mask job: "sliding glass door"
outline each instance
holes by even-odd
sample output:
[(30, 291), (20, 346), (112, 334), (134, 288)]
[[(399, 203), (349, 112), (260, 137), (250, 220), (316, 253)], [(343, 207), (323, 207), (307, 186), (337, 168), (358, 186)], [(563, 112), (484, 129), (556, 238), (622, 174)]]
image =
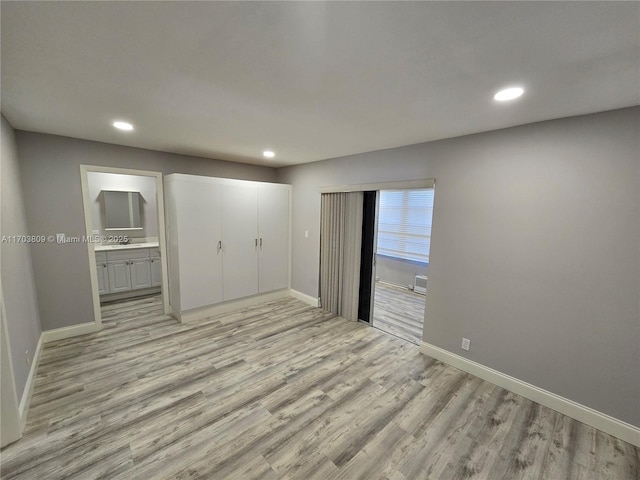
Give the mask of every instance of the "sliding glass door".
[(365, 240), (375, 246), (372, 263), (373, 286), (371, 291), (372, 305), (369, 315), (372, 326), (400, 338), (416, 343), (421, 343), (424, 318), (426, 287), (428, 272), (434, 193), (433, 187), (424, 189), (406, 189), (382, 190), (378, 192), (378, 204), (373, 241)]

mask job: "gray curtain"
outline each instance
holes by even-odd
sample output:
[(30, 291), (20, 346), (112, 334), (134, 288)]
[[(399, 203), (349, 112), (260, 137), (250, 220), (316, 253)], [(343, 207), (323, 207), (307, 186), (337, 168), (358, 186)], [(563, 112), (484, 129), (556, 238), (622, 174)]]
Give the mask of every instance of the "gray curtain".
[(350, 192), (348, 193), (338, 193), (322, 194), (321, 209), (320, 295), (322, 308), (350, 320), (357, 321), (360, 274), (360, 262), (362, 235), (363, 192)]

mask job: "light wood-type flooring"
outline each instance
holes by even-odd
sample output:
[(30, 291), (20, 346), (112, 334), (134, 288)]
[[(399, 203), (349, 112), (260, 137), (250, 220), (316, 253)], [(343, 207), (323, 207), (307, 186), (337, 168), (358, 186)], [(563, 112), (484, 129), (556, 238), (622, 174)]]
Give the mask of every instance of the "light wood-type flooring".
[(374, 327), (403, 339), (419, 345), (422, 340), (425, 306), (425, 296), (413, 292), (407, 289), (382, 282), (376, 282), (375, 286), (373, 320)]
[(151, 299), (104, 307), (112, 311), (101, 332), (50, 343), (44, 347), (24, 438), (1, 451), (2, 478), (39, 480), (108, 478), (125, 480), (140, 479), (394, 479), (637, 479), (639, 468), (639, 450), (626, 443), (459, 370), (420, 354), (416, 345), (288, 298), (185, 325), (161, 314), (161, 307)]

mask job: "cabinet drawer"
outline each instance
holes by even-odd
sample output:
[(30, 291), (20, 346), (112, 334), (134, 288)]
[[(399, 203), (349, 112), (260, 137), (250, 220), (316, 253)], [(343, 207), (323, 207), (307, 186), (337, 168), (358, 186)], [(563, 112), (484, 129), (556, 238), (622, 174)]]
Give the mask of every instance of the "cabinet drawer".
[(95, 252), (95, 257), (96, 263), (100, 263), (108, 261), (107, 260), (107, 256), (105, 251), (101, 251), (99, 252)]
[(111, 251), (106, 252), (107, 254), (107, 259), (110, 261), (125, 260), (132, 259), (145, 258), (149, 258), (149, 248), (143, 248), (141, 249), (127, 249), (123, 250)]

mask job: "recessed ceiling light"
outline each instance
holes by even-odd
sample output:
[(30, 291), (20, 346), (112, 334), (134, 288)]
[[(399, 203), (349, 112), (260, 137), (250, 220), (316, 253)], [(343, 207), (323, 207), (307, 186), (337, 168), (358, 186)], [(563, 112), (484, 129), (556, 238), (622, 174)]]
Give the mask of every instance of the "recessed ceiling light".
[(264, 152), (263, 150), (263, 156), (266, 158), (271, 158), (275, 157), (275, 153), (274, 152), (269, 150), (265, 150)]
[(120, 130), (126, 131), (130, 131), (134, 129), (133, 125), (127, 122), (119, 121), (115, 121), (113, 124), (114, 127)]
[(517, 87), (511, 87), (502, 90), (498, 92), (493, 96), (496, 101), (505, 101), (512, 100), (521, 96), (524, 92), (523, 88)]

